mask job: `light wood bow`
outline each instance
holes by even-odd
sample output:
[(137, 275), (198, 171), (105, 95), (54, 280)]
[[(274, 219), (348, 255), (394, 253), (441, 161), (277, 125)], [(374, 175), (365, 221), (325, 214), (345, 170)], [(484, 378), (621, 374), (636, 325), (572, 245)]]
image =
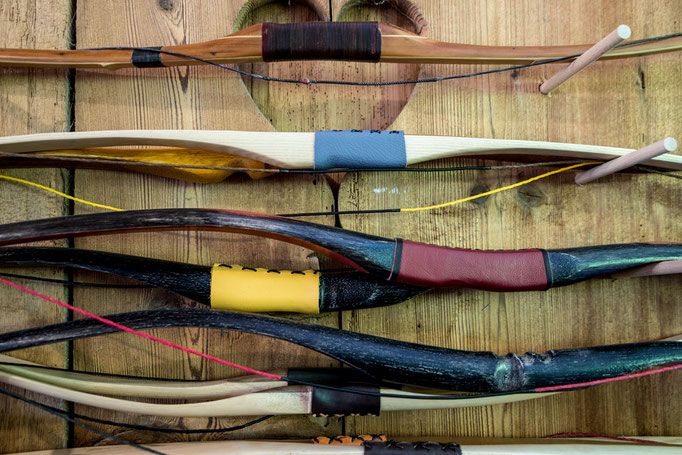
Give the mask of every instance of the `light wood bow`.
[[(387, 24), (367, 23), (314, 22), (289, 24), (257, 24), (225, 37), (201, 43), (154, 48), (144, 51), (121, 47), (87, 50), (56, 50), (0, 49), (0, 66), (56, 68), (103, 68), (112, 70), (137, 66), (179, 66), (207, 63), (237, 63), (279, 60), (297, 60), (308, 59), (364, 61), (370, 60), (399, 63), (505, 64), (526, 64), (578, 55), (588, 49), (591, 45), (535, 46), (485, 46), (450, 43), (433, 40)], [(682, 36), (674, 37), (617, 48), (605, 54), (602, 59), (626, 58), (682, 50)], [(348, 32), (360, 36), (357, 40), (347, 39)], [(369, 56), (367, 47), (373, 47)], [(338, 40), (333, 39), (335, 34), (339, 35)]]
[[(268, 168), (295, 169), (314, 169), (315, 133), (234, 131), (172, 130), (115, 130), (84, 132), (35, 134), (0, 138), (0, 167), (66, 166), (119, 168), (196, 182), (206, 183), (221, 181), (234, 172), (227, 170), (182, 168), (194, 165), (242, 168), (255, 178), (265, 176)], [(406, 161), (408, 166), (428, 161), (454, 157), (471, 157), (513, 160), (543, 157), (551, 161), (562, 159), (609, 160), (630, 153), (634, 149), (578, 144), (532, 141), (413, 135), (405, 134)], [(682, 155), (664, 154), (645, 163), (666, 170), (682, 170)], [(142, 146), (180, 147), (184, 149), (120, 150), (103, 149), (98, 147)]]
[[(179, 382), (105, 377), (89, 374), (34, 368), (37, 364), (0, 354), (0, 361), (17, 365), (0, 364), (0, 382), (56, 398), (96, 407), (135, 414), (181, 417), (206, 417), (310, 414), (314, 390), (309, 386), (291, 386), (285, 381), (277, 381), (257, 376), (246, 376), (236, 379), (193, 382)], [(496, 396), (476, 397), (457, 399), (436, 399), (439, 395), (410, 392), (380, 387), (379, 393), (406, 395), (412, 398), (380, 397), (380, 411), (393, 411), (460, 408), (510, 403), (554, 395), (559, 392), (537, 393), (519, 393)], [(180, 404), (160, 404), (136, 401), (111, 396), (134, 398), (156, 398), (178, 400), (192, 400), (196, 402)]]
[[(464, 442), (458, 445), (461, 455), (566, 455), (579, 453), (586, 454), (619, 455), (671, 455), (680, 453), (680, 437), (643, 437), (656, 443), (648, 444), (599, 440), (592, 438), (558, 440), (554, 439), (498, 439)], [(289, 454), (308, 455), (359, 455), (372, 454), (362, 445), (331, 445), (313, 444), (308, 442), (242, 441), (227, 441), (195, 442), (151, 444), (147, 446), (170, 455), (193, 455), (199, 453), (203, 455), (260, 455), (264, 454), (279, 455)], [(137, 452), (126, 446), (101, 446), (69, 449), (29, 452), (14, 455), (124, 455)], [(439, 453), (458, 453), (439, 450), (427, 450), (423, 447), (419, 450), (400, 449), (396, 447), (395, 453), (405, 455)]]

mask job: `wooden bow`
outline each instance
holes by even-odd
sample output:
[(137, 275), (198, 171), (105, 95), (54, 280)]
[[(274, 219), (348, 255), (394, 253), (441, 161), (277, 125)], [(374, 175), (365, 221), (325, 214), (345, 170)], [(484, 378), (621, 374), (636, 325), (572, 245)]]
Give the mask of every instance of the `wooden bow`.
[[(370, 408), (376, 414), (387, 411), (463, 408), (515, 402), (548, 396), (560, 392), (534, 393), (520, 393), (479, 397), (463, 396), (456, 400), (440, 395), (412, 392), (384, 387), (360, 387), (366, 391), (371, 390), (386, 396), (380, 398), (360, 395), (348, 401), (349, 393), (342, 392), (337, 394), (311, 386), (291, 385), (285, 380), (278, 381), (257, 376), (245, 376), (237, 378), (209, 381), (189, 382), (134, 379), (117, 377), (113, 378), (61, 370), (42, 369), (40, 365), (0, 354), (0, 382), (38, 393), (90, 406), (129, 413), (160, 416), (203, 417), (314, 414), (354, 415), (367, 413)], [(312, 378), (323, 383), (325, 377), (335, 378), (334, 386), (352, 389), (359, 386), (343, 379), (355, 370), (336, 368), (324, 369), (291, 369), (277, 373), (288, 378), (303, 377)], [(193, 400), (191, 404), (159, 404), (112, 397), (112, 396), (138, 399)], [(402, 394), (409, 398), (396, 398)]]
[[(143, 172), (196, 182), (208, 183), (222, 180), (233, 173), (229, 168), (241, 169), (255, 179), (279, 171), (271, 168), (290, 170), (315, 169), (315, 133), (230, 131), (168, 130), (121, 130), (66, 133), (48, 133), (0, 138), (0, 167), (71, 166), (77, 167), (114, 168)], [(511, 161), (543, 158), (552, 162), (561, 159), (610, 160), (633, 151), (632, 149), (589, 145), (532, 141), (468, 138), (437, 136), (405, 135), (405, 162), (408, 166), (428, 161), (454, 157), (492, 158)], [(665, 154), (648, 161), (647, 165), (669, 170), (682, 170), (682, 156)], [(104, 149), (99, 147), (118, 146), (141, 145), (158, 147), (150, 150)], [(183, 147), (179, 149), (158, 148), (162, 147)], [(209, 169), (212, 167), (224, 167), (229, 169)]]
[[(322, 326), (304, 324), (272, 317), (243, 313), (188, 309), (142, 311), (108, 316), (108, 320), (125, 327), (136, 330), (163, 327), (198, 327), (240, 331), (284, 340), (318, 352), (346, 364), (372, 380), (373, 384), (399, 384), (453, 391), (486, 393), (549, 392), (558, 387), (577, 388), (594, 381), (625, 376), (653, 366), (682, 364), (682, 344), (675, 341), (636, 343), (556, 350), (541, 354), (531, 352), (521, 355), (512, 354), (501, 356), (493, 353), (449, 349), (399, 341)], [(93, 319), (84, 319), (7, 333), (0, 335), (0, 352), (37, 346), (117, 332), (121, 330)], [(311, 385), (309, 381), (280, 377), (292, 383)], [(354, 388), (342, 391), (363, 394)]]
[[(0, 247), (0, 266), (60, 266), (112, 274), (165, 289), (216, 309), (255, 312), (293, 312), (317, 314), (323, 312), (363, 309), (397, 304), (425, 292), (430, 288), (391, 282), (376, 276), (354, 271), (334, 272), (318, 271), (284, 271), (219, 264), (212, 267), (88, 250), (40, 247)], [(623, 271), (619, 275), (630, 276), (682, 273), (681, 261), (653, 262), (633, 268), (636, 263), (645, 263), (655, 258), (646, 255), (646, 245), (637, 253), (638, 246), (611, 248), (598, 250), (576, 248), (572, 250), (576, 256), (588, 255), (581, 269), (594, 269), (598, 261), (608, 261), (608, 255), (621, 255)], [(599, 275), (604, 269), (576, 274), (576, 281)], [(491, 275), (495, 275), (498, 265), (493, 258), (487, 266)], [(489, 284), (480, 279), (477, 287), (484, 287)], [(620, 269), (618, 264), (610, 264), (611, 270)], [(561, 266), (561, 261), (555, 261), (554, 267)]]
[[(112, 70), (133, 67), (156, 67), (218, 63), (235, 63), (290, 60), (327, 60), (372, 61), (408, 63), (497, 64), (524, 64), (557, 59), (570, 60), (588, 49), (591, 45), (545, 46), (480, 46), (442, 42), (422, 37), (390, 25), (374, 23), (324, 22), (308, 22), (304, 23), (280, 24), (267, 23), (254, 25), (226, 37), (202, 43), (162, 47), (126, 48), (120, 47), (86, 50), (52, 50), (0, 49), (0, 65), (23, 67), (62, 68), (103, 68)], [(603, 59), (627, 58), (682, 50), (682, 36), (618, 47), (604, 55)]]
[[(429, 455), (433, 454), (446, 455), (513, 455), (521, 453), (527, 455), (566, 455), (580, 453), (597, 453), (611, 455), (674, 455), (680, 452), (680, 437), (647, 437), (617, 438), (621, 441), (611, 441), (589, 437), (562, 440), (532, 439), (497, 439), (461, 441), (461, 445), (456, 443), (377, 441), (354, 445), (336, 444), (321, 445), (308, 442), (240, 441), (181, 442), (152, 444), (147, 446), (168, 455), (193, 455), (199, 453), (203, 455), (259, 455), (265, 453), (275, 455), (295, 454), (300, 455)], [(124, 455), (138, 453), (128, 446), (111, 446), (85, 447), (21, 453), (16, 455)], [(448, 440), (441, 437), (434, 440)]]
[(375, 278), (414, 286), (435, 287), (461, 287), (497, 291), (517, 291), (542, 290), (578, 282), (590, 278), (635, 269), (644, 265), (648, 273), (656, 273), (660, 262), (666, 273), (679, 272), (682, 244), (641, 243), (546, 250), (496, 251), (469, 250), (431, 245), (400, 239), (390, 239), (343, 229), (281, 217), (215, 209), (153, 209), (90, 214), (15, 223), (0, 226), (0, 245), (9, 245), (39, 240), (140, 230), (177, 229), (216, 229), (277, 239), (314, 250), (357, 270), (372, 274)]

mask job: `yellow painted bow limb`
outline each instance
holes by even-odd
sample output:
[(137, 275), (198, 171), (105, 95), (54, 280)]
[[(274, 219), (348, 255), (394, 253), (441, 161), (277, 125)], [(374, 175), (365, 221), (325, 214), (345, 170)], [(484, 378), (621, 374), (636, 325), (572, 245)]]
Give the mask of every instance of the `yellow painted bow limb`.
[(265, 178), (273, 173), (266, 170), (273, 168), (260, 161), (246, 157), (210, 150), (180, 147), (161, 147), (137, 149), (116, 147), (93, 147), (72, 149), (37, 151), (18, 154), (0, 155), (0, 168), (50, 167), (72, 167), (93, 169), (118, 170), (142, 173), (197, 183), (212, 183), (219, 182), (237, 172), (243, 172), (253, 179)]

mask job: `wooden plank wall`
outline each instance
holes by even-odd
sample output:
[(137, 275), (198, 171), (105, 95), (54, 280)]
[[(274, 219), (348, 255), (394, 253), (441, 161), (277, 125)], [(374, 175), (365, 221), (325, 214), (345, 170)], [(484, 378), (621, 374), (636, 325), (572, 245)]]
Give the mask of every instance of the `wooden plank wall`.
[[(30, 71), (2, 68), (0, 75), (0, 134), (9, 135), (63, 131), (69, 127), (68, 80), (64, 71)], [(52, 1), (50, 5), (26, 0), (7, 0), (0, 3), (0, 47), (52, 48), (64, 48), (69, 46), (71, 13), (69, 0)], [(14, 399), (2, 396), (0, 400), (0, 451), (4, 453), (62, 447), (68, 442), (68, 428), (64, 423)], [(24, 185), (2, 181), (0, 188), (0, 223), (19, 220), (67, 215), (68, 204), (45, 193), (36, 192)], [(6, 331), (64, 321), (66, 316), (62, 309), (37, 301), (24, 293), (6, 288), (0, 290), (0, 330)], [(23, 170), (1, 171), (5, 175), (38, 181), (60, 190), (67, 190), (70, 183), (69, 173), (52, 169), (38, 170)], [(63, 368), (67, 366), (67, 347), (57, 345), (16, 352), (17, 356), (52, 366)], [(33, 289), (60, 298), (66, 298), (66, 289), (47, 284), (32, 283)], [(48, 278), (65, 278), (62, 270), (41, 270), (31, 272)], [(52, 406), (65, 407), (65, 403), (29, 394), (28, 398), (39, 399)], [(45, 242), (59, 247), (65, 242)], [(24, 393), (21, 389), (9, 388), (16, 393)], [(10, 270), (21, 274), (22, 270)]]
[[(276, 85), (253, 81), (209, 67), (76, 72), (72, 102), (68, 94), (69, 80), (64, 71), (0, 70), (1, 132), (6, 135), (67, 130), (71, 119), (77, 131), (132, 128), (306, 131), (333, 128), (403, 128), (407, 133), (573, 142), (637, 148), (668, 135), (682, 139), (682, 58), (673, 54), (595, 65), (548, 96), (537, 94), (538, 84), (558, 69), (545, 67), (436, 84), (387, 88)], [(545, 293), (503, 294), (456, 290), (433, 292), (395, 307), (298, 319), (395, 338), (454, 348), (518, 352), (657, 339), (682, 332), (678, 276), (633, 280), (598, 280)], [(618, 175), (580, 188), (572, 184), (572, 172), (476, 202), (430, 212), (341, 217), (342, 227), (380, 235), (469, 248), (550, 248), (634, 241), (681, 241), (682, 231), (676, 209), (682, 194), (677, 180), (653, 175)], [(344, 419), (280, 417), (246, 430), (211, 438), (277, 438), (378, 432), (407, 436), (533, 437), (567, 431), (614, 434), (681, 435), (680, 374), (670, 373), (524, 403), (454, 411), (408, 412)], [(361, 2), (323, 1), (309, 5), (249, 1), (243, 14), (241, 3), (212, 0), (75, 2), (75, 23), (69, 1), (35, 2), (12, 0), (0, 4), (1, 46), (62, 48), (68, 45), (74, 23), (77, 48), (116, 45), (165, 45), (203, 41), (229, 33), (240, 16), (242, 26), (260, 22), (324, 19), (381, 20), (409, 28), (410, 23), (387, 2), (380, 8), (362, 6)], [(633, 39), (678, 32), (682, 3), (675, 0), (586, 1), (496, 0), (416, 0), (435, 39), (476, 44), (517, 45), (595, 42), (622, 22), (632, 26)], [(295, 176), (254, 181), (238, 176), (220, 184), (199, 185), (140, 175), (98, 171), (22, 170), (2, 173), (23, 177), (60, 189), (73, 190), (78, 197), (127, 209), (161, 207), (215, 207), (271, 213), (329, 210), (335, 204), (331, 188), (322, 177)], [(245, 236), (181, 232), (126, 235), (77, 240), (74, 246), (198, 263), (229, 262), (252, 266), (302, 269), (319, 266), (319, 258), (302, 248)], [(238, 374), (123, 334), (17, 353), (21, 357), (61, 367), (173, 378), (209, 379)], [(421, 206), (454, 199), (488, 188), (496, 188), (543, 172), (545, 168), (429, 174), (348, 174), (339, 187), (339, 209)], [(335, 362), (290, 345), (247, 335), (201, 330), (158, 330), (153, 333), (208, 353), (264, 370), (292, 366), (332, 366)], [(63, 447), (71, 440), (77, 447), (105, 443), (96, 435), (67, 426), (52, 417), (2, 397), (0, 420), (0, 453)], [(464, 73), (488, 67), (470, 66), (341, 64), (313, 62), (302, 64), (243, 65), (244, 69), (272, 75), (358, 80), (397, 79)], [(158, 290), (75, 290), (71, 296), (74, 303), (98, 314), (192, 304)], [(60, 215), (71, 207), (60, 199), (17, 184), (0, 181), (1, 222)], [(0, 287), (3, 331), (63, 320), (67, 315), (47, 304)], [(181, 428), (225, 428), (246, 419), (167, 419), (133, 416), (76, 406), (76, 412), (118, 421)], [(139, 442), (197, 439), (201, 437), (165, 436), (107, 427), (99, 428)], [(58, 298), (70, 298), (68, 288), (30, 283), (33, 288)], [(97, 275), (78, 273), (77, 280), (123, 282)], [(42, 274), (61, 277), (65, 272), (54, 269)], [(78, 205), (75, 214), (96, 210)]]

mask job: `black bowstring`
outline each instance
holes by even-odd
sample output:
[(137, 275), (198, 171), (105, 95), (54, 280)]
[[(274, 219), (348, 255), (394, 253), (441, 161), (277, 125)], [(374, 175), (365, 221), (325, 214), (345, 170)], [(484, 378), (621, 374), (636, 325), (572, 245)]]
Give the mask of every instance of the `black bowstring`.
[(19, 367), (62, 372), (75, 373), (103, 377), (107, 377), (128, 379), (141, 380), (149, 380), (169, 382), (185, 382), (189, 383), (198, 382), (203, 382), (202, 380), (190, 379), (179, 379), (155, 377), (122, 374), (99, 372), (88, 371), (73, 369), (67, 369), (35, 364), (27, 364), (5, 361), (1, 361), (0, 365)]
[[(266, 415), (242, 424), (226, 428), (202, 429), (185, 429), (161, 428), (143, 425), (119, 422), (87, 416), (82, 414), (74, 413), (50, 406), (22, 396), (0, 387), (0, 392), (13, 398), (18, 399), (28, 404), (39, 408), (55, 416), (77, 424), (71, 419), (78, 419), (100, 424), (114, 426), (143, 431), (172, 434), (207, 434), (231, 432), (247, 428), (272, 418), (275, 415)], [(105, 433), (99, 433), (101, 436), (108, 437)], [(123, 442), (123, 440), (117, 440), (117, 442)], [(90, 429), (93, 427), (84, 427)]]
[[(232, 432), (247, 428), (272, 418), (275, 415), (266, 415), (242, 424), (226, 428), (204, 429), (184, 429), (162, 428), (136, 424), (131, 424), (96, 418), (80, 414), (69, 413), (79, 419), (102, 424), (143, 431), (171, 434), (210, 434)], [(67, 412), (57, 408), (50, 408), (61, 414), (67, 414)]]
[(675, 174), (670, 172), (667, 172), (656, 169), (637, 165), (639, 166), (634, 166), (634, 168), (640, 170), (672, 178), (677, 179), (682, 179), (682, 175)]
[[(68, 286), (99, 288), (114, 289), (160, 289), (172, 292), (170, 290), (151, 285), (140, 284), (136, 285), (114, 284), (88, 282), (84, 282), (65, 279), (44, 278), (34, 275), (20, 274), (0, 272), (0, 276), (5, 277), (14, 278), (32, 281), (43, 282)], [(328, 269), (316, 270), (316, 272), (322, 272), (331, 273), (352, 271), (356, 269), (348, 268), (335, 268), (333, 269)], [(4, 362), (0, 362), (1, 366)]]
[(148, 285), (135, 285), (113, 284), (86, 282), (77, 281), (62, 279), (45, 278), (32, 275), (17, 274), (11, 273), (0, 272), (0, 276), (42, 282), (59, 284), (69, 286), (89, 287), (98, 288), (105, 288), (142, 289), (155, 288), (154, 286)]
[[(277, 214), (277, 216), (290, 218), (295, 217), (330, 216), (346, 215), (367, 214), (394, 213), (402, 213), (402, 208), (392, 208), (390, 209), (376, 209), (354, 210), (346, 210), (342, 211), (336, 210), (316, 212), (285, 213), (281, 214)], [(568, 164), (580, 163), (585, 161), (565, 161), (561, 162), (550, 162), (520, 165), (500, 166), (488, 166), (486, 170), (492, 170), (496, 168), (507, 169), (538, 166), (543, 166), (555, 164), (561, 165)], [(634, 166), (635, 169), (677, 179), (682, 179), (682, 175), (678, 175), (668, 172), (661, 171), (645, 166)], [(470, 170), (462, 168), (450, 168), (450, 170)], [(417, 170), (419, 168), (403, 168), (402, 170)]]
[(73, 424), (81, 427), (102, 437), (116, 442), (122, 444), (157, 455), (168, 455), (163, 452), (158, 451), (133, 442), (99, 430), (91, 426), (77, 420), (70, 416), (68, 412), (60, 410), (59, 414), (52, 411), (58, 409), (40, 403), (22, 396), (0, 386), (0, 393), (16, 399), (33, 406), (53, 415), (56, 415), (65, 420)]
[[(395, 81), (361, 82), (331, 80), (295, 79), (266, 76), (248, 72), (234, 67), (215, 62), (196, 56), (156, 48), (144, 47), (102, 47), (98, 48), (81, 49), (85, 50), (126, 50), (162, 54), (185, 58), (221, 68), (250, 78), (271, 82), (299, 84), (309, 85), (314, 84), (337, 85), (368, 86), (385, 86), (440, 82), (449, 80), (465, 78), (511, 71), (574, 59), (583, 54), (578, 54), (547, 60), (497, 69), (450, 76)], [(682, 32), (618, 44), (615, 48), (631, 46), (678, 36), (682, 36)]]

